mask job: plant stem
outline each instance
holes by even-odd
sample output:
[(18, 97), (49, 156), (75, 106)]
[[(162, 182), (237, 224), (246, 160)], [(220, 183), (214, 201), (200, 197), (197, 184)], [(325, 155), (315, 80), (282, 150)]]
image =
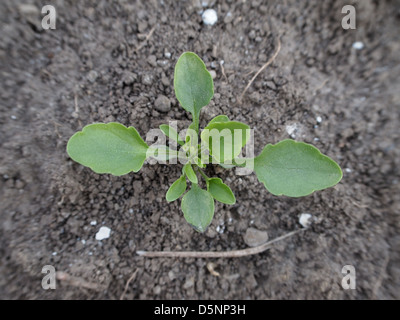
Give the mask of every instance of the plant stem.
[(195, 128), (196, 133), (199, 133), (199, 115), (194, 115), (193, 117), (193, 121)]
[(197, 170), (202, 176), (205, 180), (207, 182), (210, 178), (198, 167), (197, 166)]

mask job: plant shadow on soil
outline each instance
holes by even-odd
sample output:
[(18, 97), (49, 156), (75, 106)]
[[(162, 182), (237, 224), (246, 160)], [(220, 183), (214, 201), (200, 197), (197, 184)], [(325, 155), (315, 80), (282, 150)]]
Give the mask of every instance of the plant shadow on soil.
[[(15, 299), (119, 299), (129, 278), (137, 270), (125, 294), (125, 299), (369, 299), (400, 298), (399, 237), (399, 105), (399, 6), (397, 1), (356, 1), (357, 30), (343, 30), (341, 25), (343, 1), (207, 1), (217, 11), (219, 20), (212, 28), (201, 23), (201, 1), (71, 2), (58, 2), (57, 30), (43, 30), (40, 25), (40, 1), (27, 8), (26, 2), (6, 0), (0, 3), (0, 13), (3, 37), (0, 46), (1, 67), (0, 140), (0, 254), (0, 297)], [(215, 73), (215, 97), (201, 113), (201, 127), (217, 114), (227, 114), (230, 119), (245, 122), (255, 129), (256, 155), (268, 143), (274, 143), (289, 137), (313, 144), (340, 164), (344, 171), (344, 178), (337, 187), (297, 199), (273, 196), (267, 192), (254, 175), (239, 176), (233, 171), (210, 166), (208, 172), (222, 178), (232, 189), (238, 201), (232, 206), (216, 203), (216, 213), (212, 224), (204, 234), (197, 233), (187, 225), (179, 208), (180, 202), (166, 203), (166, 189), (180, 174), (181, 166), (145, 164), (140, 172), (118, 177), (96, 174), (70, 160), (66, 152), (66, 143), (71, 135), (88, 123), (116, 121), (135, 126), (143, 137), (150, 129), (177, 119), (180, 130), (188, 126), (191, 117), (177, 104), (173, 89), (173, 70), (177, 59), (183, 51), (195, 51)], [(233, 250), (247, 247), (242, 238), (249, 227), (268, 231), (270, 239), (300, 228), (299, 215), (305, 212), (312, 213), (315, 221), (309, 230), (274, 245), (269, 251), (253, 256), (235, 259), (212, 259), (219, 276), (208, 272), (206, 259), (149, 259), (135, 255), (136, 250)], [(58, 281), (56, 290), (42, 290), (43, 265), (51, 265), (70, 276)], [(277, 36), (281, 39), (282, 47), (275, 61), (258, 76), (239, 104), (238, 97), (252, 76), (273, 55)], [(357, 273), (357, 290), (342, 290), (343, 265), (353, 265)], [(110, 238), (97, 242), (94, 236), (102, 225), (112, 229)], [(155, 100), (162, 94), (172, 102), (156, 109)], [(352, 46), (357, 40), (365, 45), (360, 51)]]

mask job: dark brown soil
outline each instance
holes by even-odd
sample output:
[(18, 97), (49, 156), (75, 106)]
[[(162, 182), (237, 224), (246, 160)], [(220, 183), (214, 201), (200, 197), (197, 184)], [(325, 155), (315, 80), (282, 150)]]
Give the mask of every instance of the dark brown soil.
[[(352, 1), (357, 11), (357, 30), (343, 30), (341, 25), (343, 1), (205, 1), (218, 12), (219, 22), (212, 27), (202, 24), (200, 1), (56, 1), (57, 30), (44, 30), (40, 27), (42, 2), (3, 0), (0, 5), (1, 26), (0, 57), (1, 61), (0, 114), (0, 298), (49, 299), (119, 299), (130, 276), (138, 270), (125, 295), (128, 299), (400, 299), (400, 182), (399, 177), (400, 63), (400, 1)], [(233, 170), (208, 168), (232, 187), (238, 202), (233, 207), (217, 203), (214, 221), (205, 234), (196, 233), (184, 220), (179, 201), (167, 203), (165, 196), (167, 188), (180, 174), (181, 166), (145, 164), (141, 171), (121, 177), (98, 175), (72, 161), (66, 153), (66, 143), (71, 135), (88, 123), (116, 121), (135, 126), (143, 137), (151, 129), (175, 119), (181, 129), (190, 124), (190, 116), (177, 104), (173, 89), (173, 69), (179, 54), (188, 50), (196, 52), (216, 74), (214, 99), (201, 113), (203, 127), (214, 115), (225, 114), (232, 119), (245, 122), (255, 129), (255, 146), (257, 155), (265, 144), (290, 137), (287, 128), (295, 128), (292, 138), (313, 144), (340, 164), (344, 172), (343, 180), (336, 187), (299, 199), (272, 196), (253, 175), (237, 176)], [(246, 247), (243, 237), (249, 227), (268, 231), (270, 239), (300, 228), (299, 214), (309, 212), (316, 218), (311, 229), (278, 243), (270, 250), (258, 255), (235, 259), (153, 259), (136, 256), (136, 250), (232, 250)], [(48, 265), (79, 279), (80, 283), (59, 279), (56, 291), (41, 288), (43, 265)], [(238, 98), (251, 77), (274, 53), (278, 36), (283, 44), (275, 61), (259, 75), (239, 104)], [(357, 277), (356, 290), (342, 290), (343, 265), (354, 265)], [(172, 101), (170, 112), (158, 112), (153, 103), (162, 94)], [(110, 238), (98, 242), (94, 236), (103, 224), (112, 230)], [(29, 14), (17, 7), (30, 2), (37, 6), (37, 14)], [(210, 273), (206, 265), (213, 261), (219, 277)], [(361, 51), (351, 47), (357, 40), (365, 44)]]

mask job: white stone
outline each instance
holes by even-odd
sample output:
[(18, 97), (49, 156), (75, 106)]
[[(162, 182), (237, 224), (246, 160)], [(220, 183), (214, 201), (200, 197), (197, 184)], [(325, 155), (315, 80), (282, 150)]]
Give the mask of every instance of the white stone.
[(94, 220), (90, 222), (90, 225), (95, 226), (97, 223), (98, 222)]
[(364, 47), (364, 46), (363, 42), (357, 41), (358, 42), (354, 42), (352, 46), (354, 49), (359, 50), (363, 49)]
[(215, 79), (217, 75), (215, 71), (214, 70), (210, 70), (209, 72), (213, 80), (214, 79)]
[(213, 9), (208, 9), (204, 11), (202, 15), (202, 19), (204, 23), (204, 24), (209, 25), (211, 26), (215, 24), (218, 20), (217, 12)]
[(316, 120), (319, 124), (320, 123), (322, 122), (322, 117), (318, 116), (317, 115)]
[(102, 226), (100, 229), (97, 233), (95, 237), (97, 241), (98, 240), (100, 241), (109, 238), (111, 230), (110, 228)]
[(300, 215), (299, 222), (305, 229), (311, 225), (312, 221), (312, 215), (308, 213), (303, 213)]
[(297, 137), (296, 136), (296, 134), (298, 130), (298, 125), (296, 123), (292, 123), (294, 124), (286, 125), (286, 132), (293, 138)]

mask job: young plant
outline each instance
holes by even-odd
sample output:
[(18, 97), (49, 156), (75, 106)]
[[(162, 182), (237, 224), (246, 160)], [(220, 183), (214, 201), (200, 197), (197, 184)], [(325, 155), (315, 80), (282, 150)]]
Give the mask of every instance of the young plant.
[[(231, 120), (225, 115), (220, 115), (211, 120), (203, 130), (199, 133), (199, 119), (201, 109), (210, 103), (214, 93), (213, 80), (204, 63), (197, 55), (191, 52), (184, 52), (175, 65), (174, 82), (175, 94), (182, 107), (192, 115), (192, 122), (184, 136), (179, 135), (176, 129), (168, 125), (161, 125), (160, 130), (171, 139), (171, 145), (179, 145), (181, 149), (175, 150), (164, 145), (148, 146), (134, 127), (127, 127), (118, 123), (98, 123), (85, 126), (82, 131), (75, 133), (67, 143), (67, 152), (73, 160), (92, 169), (96, 173), (106, 173), (118, 176), (139, 171), (146, 159), (151, 158), (177, 163), (178, 159), (183, 165), (181, 176), (172, 184), (166, 194), (167, 202), (175, 201), (183, 195), (181, 206), (186, 221), (199, 232), (204, 232), (210, 224), (214, 215), (214, 200), (231, 205), (236, 202), (233, 192), (220, 178), (207, 176), (203, 170), (209, 162), (218, 164), (225, 168), (231, 168), (237, 166), (252, 169), (268, 191), (277, 196), (302, 197), (310, 194), (315, 191), (331, 187), (337, 184), (342, 179), (342, 171), (336, 162), (324, 155), (312, 145), (291, 140), (284, 140), (274, 145), (268, 143), (257, 157), (240, 158), (243, 147), (250, 141), (250, 127), (243, 123)], [(199, 176), (205, 181), (206, 189), (201, 188), (199, 184)], [(188, 180), (191, 188), (186, 193)], [(198, 140), (200, 133), (200, 144)]]

